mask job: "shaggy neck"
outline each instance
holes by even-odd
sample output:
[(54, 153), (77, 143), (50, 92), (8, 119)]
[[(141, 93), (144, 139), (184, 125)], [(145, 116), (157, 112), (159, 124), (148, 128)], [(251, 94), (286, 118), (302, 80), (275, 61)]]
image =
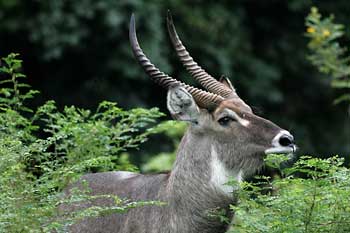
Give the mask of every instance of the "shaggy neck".
[(183, 225), (191, 226), (191, 228), (197, 230), (193, 232), (225, 232), (227, 225), (219, 221), (218, 217), (209, 217), (219, 210), (223, 210), (227, 212), (227, 216), (231, 217), (228, 210), (229, 204), (236, 202), (231, 190), (221, 189), (224, 185), (217, 182), (226, 183), (225, 178), (229, 179), (226, 172), (218, 174), (215, 170), (223, 166), (218, 159), (212, 140), (207, 135), (203, 135), (191, 133), (191, 129), (189, 129), (183, 138), (180, 145), (175, 164), (170, 175), (167, 189), (169, 197), (169, 203), (175, 212), (178, 211), (175, 215), (177, 219), (175, 221), (179, 222), (179, 217), (188, 222)]

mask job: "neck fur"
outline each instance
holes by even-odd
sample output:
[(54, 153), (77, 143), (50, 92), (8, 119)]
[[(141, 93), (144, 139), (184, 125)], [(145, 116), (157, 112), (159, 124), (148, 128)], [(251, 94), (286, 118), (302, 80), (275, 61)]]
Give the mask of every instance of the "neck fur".
[[(218, 218), (209, 220), (208, 215), (213, 211), (221, 209), (226, 211), (228, 217), (230, 217), (229, 205), (235, 203), (235, 198), (233, 193), (235, 189), (229, 186), (225, 185), (231, 177), (239, 181), (241, 180), (242, 174), (240, 171), (229, 171), (222, 162), (211, 140), (208, 136), (187, 132), (181, 142), (175, 163), (169, 178), (169, 182), (167, 187), (167, 191), (169, 196), (169, 201), (175, 212), (178, 211), (177, 216), (181, 215), (189, 221), (193, 221), (190, 225), (195, 228), (200, 227), (203, 232), (225, 232), (227, 225), (222, 223)], [(188, 211), (189, 215), (184, 214), (184, 211)]]

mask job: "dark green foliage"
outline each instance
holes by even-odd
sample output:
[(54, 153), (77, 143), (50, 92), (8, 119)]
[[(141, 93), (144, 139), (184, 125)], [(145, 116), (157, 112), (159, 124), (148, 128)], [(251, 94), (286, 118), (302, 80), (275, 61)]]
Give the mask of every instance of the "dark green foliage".
[[(143, 172), (151, 172), (170, 171), (176, 158), (177, 149), (173, 151), (169, 152), (162, 152), (154, 156), (145, 163), (143, 164), (141, 168)], [(184, 134), (187, 128), (187, 123), (180, 121), (164, 121), (158, 125), (155, 129), (158, 133), (162, 133), (168, 137), (172, 140), (173, 147), (178, 148), (180, 141)]]
[(308, 45), (312, 53), (309, 57), (310, 61), (318, 68), (320, 72), (324, 73), (331, 76), (331, 87), (336, 88), (345, 89), (345, 93), (336, 99), (334, 103), (339, 103), (343, 101), (347, 101), (350, 102), (350, 77), (349, 79), (350, 71), (350, 57), (346, 53), (348, 49), (340, 46), (338, 41), (344, 34), (344, 25), (340, 24), (336, 24), (333, 22), (334, 16), (323, 18), (316, 7), (312, 7), (310, 13), (306, 18), (307, 34), (305, 35), (311, 39)]
[[(229, 75), (241, 97), (249, 103), (258, 107), (253, 109), (296, 134), (296, 142), (304, 153), (325, 156), (338, 153), (348, 155), (350, 151), (350, 122), (343, 105), (331, 106), (333, 99), (344, 93), (329, 88), (329, 80), (321, 76), (305, 59), (310, 52), (315, 56), (316, 66), (325, 67), (328, 58), (333, 63), (347, 69), (346, 52), (331, 37), (322, 37), (322, 43), (308, 51), (306, 46), (307, 40), (301, 36), (304, 31), (304, 17), (315, 2), (298, 0), (284, 1), (273, 0), (268, 2), (256, 0), (246, 1), (186, 1), (182, 0), (160, 1), (130, 0), (34, 1), (0, 0), (0, 50), (3, 55), (13, 50), (24, 54), (24, 69), (30, 76), (28, 81), (43, 93), (32, 102), (25, 101), (35, 94), (16, 80), (22, 78), (20, 73), (7, 70), (11, 65), (2, 59), (2, 74), (9, 73), (1, 87), (0, 112), (0, 172), (2, 176), (0, 180), (0, 231), (6, 227), (14, 232), (27, 232), (29, 228), (37, 230), (55, 214), (52, 207), (57, 203), (56, 192), (61, 186), (84, 171), (102, 171), (112, 168), (135, 169), (110, 139), (118, 136), (118, 129), (110, 127), (109, 112), (128, 114), (109, 102), (102, 104), (100, 110), (92, 113), (77, 107), (68, 107), (63, 111), (64, 105), (84, 106), (94, 110), (102, 100), (117, 100), (121, 106), (159, 106), (165, 109), (165, 92), (148, 80), (132, 56), (128, 40), (128, 23), (131, 12), (135, 12), (137, 17), (137, 28), (142, 47), (156, 65), (174, 77), (193, 83), (175, 57), (166, 34), (165, 17), (167, 9), (171, 9), (179, 35), (195, 59), (217, 78), (222, 74)], [(338, 23), (348, 25), (350, 5), (348, 0), (333, 1), (317, 1), (318, 7), (323, 14), (335, 13)], [(322, 35), (321, 27), (331, 25), (332, 35), (337, 37), (343, 32), (349, 36), (349, 27), (342, 29), (329, 18), (320, 18), (320, 34), (312, 34), (311, 40), (315, 39), (314, 35)], [(286, 190), (292, 193), (294, 198), (290, 203), (300, 198), (305, 201), (303, 191), (313, 186), (294, 184), (302, 190), (301, 194), (291, 188)], [(163, 151), (167, 147), (162, 139), (156, 141), (145, 154)], [(291, 223), (292, 218), (280, 218), (274, 204), (272, 213), (276, 213), (277, 223)], [(12, 56), (7, 61), (18, 67), (21, 63)], [(40, 106), (41, 111), (30, 112), (33, 107), (28, 108), (26, 104)], [(81, 152), (86, 155), (87, 163), (75, 157)], [(248, 221), (261, 224), (265, 215)], [(348, 37), (341, 37), (340, 44), (348, 44)], [(334, 69), (328, 66), (324, 71), (333, 75)], [(335, 227), (333, 223), (325, 222), (320, 226)], [(127, 139), (119, 138), (120, 145), (126, 145)], [(51, 160), (59, 165), (57, 170), (52, 168)], [(264, 207), (257, 210), (256, 214), (265, 214)], [(46, 169), (54, 175), (54, 179), (45, 173)], [(142, 135), (131, 131), (127, 136)], [(55, 99), (56, 103), (48, 102), (42, 106), (48, 99)], [(242, 229), (252, 229), (242, 222)], [(93, 135), (102, 138), (102, 142), (94, 139)], [(134, 142), (143, 141), (144, 137), (140, 136)], [(42, 195), (35, 191), (46, 190)], [(329, 192), (336, 192), (333, 185)], [(93, 147), (89, 144), (87, 139), (91, 139)], [(94, 152), (99, 153), (99, 157), (94, 157)], [(47, 187), (54, 187), (49, 193)], [(73, 162), (79, 162), (73, 168)]]
[(57, 206), (61, 203), (70, 203), (98, 197), (87, 195), (90, 190), (76, 190), (74, 195), (68, 199), (62, 197), (62, 190), (68, 183), (72, 182), (84, 173), (94, 171), (125, 170), (135, 171), (135, 167), (129, 163), (128, 158), (122, 155), (127, 149), (134, 148), (146, 141), (148, 136), (154, 132), (150, 126), (154, 125), (156, 119), (162, 115), (156, 108), (148, 110), (138, 108), (127, 111), (123, 110), (110, 102), (102, 102), (94, 114), (90, 111), (74, 107), (65, 107), (63, 111), (59, 111), (53, 101), (49, 101), (34, 111), (25, 106), (24, 101), (32, 98), (37, 91), (30, 90), (28, 85), (24, 85), (22, 80), (25, 76), (19, 72), (21, 61), (17, 59), (17, 54), (12, 54), (1, 60), (5, 63), (0, 68), (2, 79), (0, 93), (0, 188), (0, 232), (47, 232), (51, 229), (58, 230), (70, 223), (85, 216), (94, 216), (111, 212), (124, 212), (129, 209), (144, 205), (157, 204), (156, 202), (130, 202), (111, 195), (116, 205), (109, 208), (93, 207), (81, 212), (64, 213), (64, 218), (59, 216)]
[[(133, 57), (128, 40), (128, 22), (132, 11), (136, 14), (137, 29), (141, 45), (152, 61), (164, 71), (175, 77), (190, 83), (195, 84), (176, 58), (167, 35), (165, 21), (167, 9), (171, 9), (178, 32), (184, 43), (195, 59), (210, 73), (216, 78), (224, 74), (230, 77), (241, 97), (254, 107), (259, 114), (265, 116), (293, 132), (299, 145), (303, 152), (325, 156), (335, 153), (348, 154), (350, 149), (344, 139), (350, 135), (345, 129), (350, 127), (345, 112), (344, 105), (332, 106), (332, 102), (339, 94), (330, 88), (328, 83), (309, 63), (305, 58), (308, 53), (306, 39), (301, 36), (305, 30), (304, 25), (304, 18), (314, 2), (297, 0), (285, 1), (274, 0), (266, 2), (258, 0), (242, 1), (210, 1), (198, 0), (194, 1), (174, 0), (167, 1), (149, 0), (131, 0), (33, 1), (1, 0), (0, 5), (0, 49), (2, 53), (17, 51), (24, 55), (26, 73), (30, 75), (29, 82), (43, 93), (34, 103), (41, 105), (40, 101), (54, 99), (60, 108), (67, 105), (83, 106), (93, 110), (103, 100), (117, 101), (120, 106), (158, 106), (165, 112), (165, 92), (148, 79)], [(317, 1), (319, 9), (326, 14), (335, 13), (338, 23), (347, 24), (348, 20), (349, 5), (347, 0), (334, 1)], [(161, 147), (156, 143), (149, 146), (149, 153), (158, 153), (169, 147), (166, 143)]]
[[(271, 233), (278, 232), (298, 232), (302, 233), (317, 232), (350, 232), (350, 199), (348, 198), (350, 194), (350, 170), (343, 166), (343, 159), (336, 157), (325, 159), (312, 158), (308, 156), (304, 156), (290, 168), (281, 169), (282, 177), (275, 177), (273, 180), (269, 177), (256, 177), (261, 181), (254, 184), (246, 182), (241, 183), (241, 189), (238, 191), (240, 202), (238, 206), (230, 206), (235, 213), (236, 218), (232, 228), (229, 232), (248, 232), (252, 233), (259, 232), (267, 232)], [(265, 163), (275, 168), (279, 168), (279, 164), (287, 159), (285, 156), (274, 155), (267, 158)]]

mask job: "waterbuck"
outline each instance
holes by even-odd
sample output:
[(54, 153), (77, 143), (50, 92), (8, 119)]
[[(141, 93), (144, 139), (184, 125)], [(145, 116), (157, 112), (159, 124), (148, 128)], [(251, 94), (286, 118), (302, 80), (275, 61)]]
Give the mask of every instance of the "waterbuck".
[[(209, 215), (211, 211), (219, 209), (226, 211), (227, 217), (232, 217), (228, 209), (229, 205), (235, 203), (234, 187), (224, 185), (232, 178), (239, 182), (245, 177), (255, 172), (262, 166), (264, 155), (272, 153), (280, 153), (289, 154), (294, 152), (296, 147), (291, 134), (269, 121), (254, 114), (251, 109), (238, 95), (228, 79), (224, 78), (219, 81), (212, 77), (195, 62), (181, 42), (175, 30), (171, 16), (168, 14), (167, 23), (171, 41), (181, 61), (192, 77), (200, 83), (207, 91), (202, 90), (185, 84), (167, 75), (154, 66), (146, 56), (140, 47), (136, 36), (134, 15), (131, 16), (129, 36), (133, 53), (140, 64), (151, 79), (168, 90), (167, 99), (167, 107), (173, 117), (178, 120), (189, 122), (189, 126), (178, 148), (176, 160), (172, 170), (165, 174), (146, 175), (127, 172), (109, 172), (85, 175), (82, 179), (87, 181), (94, 195), (105, 194), (112, 194), (131, 200), (157, 200), (167, 203), (162, 206), (149, 206), (133, 209), (124, 214), (116, 214), (86, 219), (78, 223), (71, 228), (71, 232), (160, 233), (221, 233), (227, 230), (228, 224), (222, 222), (218, 219)], [(102, 205), (106, 202), (102, 200), (98, 205)]]

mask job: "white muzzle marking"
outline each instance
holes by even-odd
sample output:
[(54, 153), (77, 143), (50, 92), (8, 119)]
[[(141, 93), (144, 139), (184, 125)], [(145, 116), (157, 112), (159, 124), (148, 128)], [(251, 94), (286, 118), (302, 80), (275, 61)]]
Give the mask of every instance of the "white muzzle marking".
[(281, 146), (279, 142), (279, 140), (281, 137), (281, 135), (291, 135), (288, 131), (284, 130), (281, 130), (274, 138), (272, 141), (272, 147), (266, 150), (265, 149), (265, 154), (290, 154), (294, 153), (297, 149), (297, 148), (295, 145), (291, 146)]

